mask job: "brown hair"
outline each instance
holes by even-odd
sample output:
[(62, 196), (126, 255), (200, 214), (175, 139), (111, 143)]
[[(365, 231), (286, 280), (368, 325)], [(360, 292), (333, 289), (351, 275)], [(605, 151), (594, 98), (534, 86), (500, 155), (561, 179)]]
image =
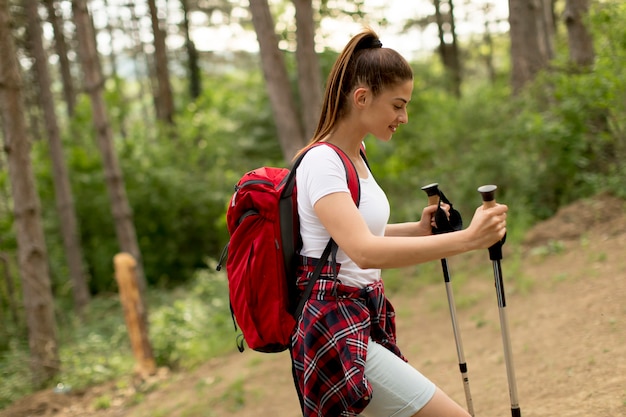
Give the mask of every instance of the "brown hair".
[[(359, 85), (367, 85), (375, 96), (379, 95), (385, 88), (397, 85), (398, 83), (413, 79), (413, 72), (407, 61), (395, 50), (388, 48), (383, 48), (377, 34), (372, 29), (367, 29), (352, 38), (336, 60), (328, 77), (323, 100), (322, 110), (316, 131), (307, 147), (322, 140), (331, 133), (340, 119), (345, 116), (350, 93)], [(302, 153), (305, 148), (298, 153)]]

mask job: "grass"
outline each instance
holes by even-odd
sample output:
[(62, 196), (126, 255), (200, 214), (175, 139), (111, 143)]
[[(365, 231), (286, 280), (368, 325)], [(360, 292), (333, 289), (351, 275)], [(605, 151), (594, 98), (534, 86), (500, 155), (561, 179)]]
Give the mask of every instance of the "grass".
[(222, 397), (223, 402), (228, 405), (227, 407), (229, 411), (234, 412), (243, 408), (246, 404), (246, 396), (245, 383), (243, 379), (238, 379), (230, 385), (225, 391)]
[[(149, 337), (157, 366), (166, 366), (172, 369), (192, 369), (210, 358), (218, 356), (233, 349), (235, 334), (228, 305), (227, 284), (224, 274), (213, 273), (209, 270), (197, 271), (195, 279), (190, 285), (174, 290), (150, 290), (146, 297), (149, 314)], [(49, 389), (60, 383), (75, 390), (111, 381), (121, 381), (133, 372), (134, 360), (119, 299), (116, 295), (94, 299), (88, 308), (82, 323), (70, 309), (57, 308), (59, 335), (59, 353), (62, 369), (57, 379), (50, 382)], [(28, 346), (17, 337), (13, 337), (8, 350), (0, 352), (0, 409), (33, 391), (30, 381)], [(110, 399), (104, 396), (96, 400), (94, 407), (104, 410), (110, 406)], [(134, 401), (140, 402), (142, 391)]]

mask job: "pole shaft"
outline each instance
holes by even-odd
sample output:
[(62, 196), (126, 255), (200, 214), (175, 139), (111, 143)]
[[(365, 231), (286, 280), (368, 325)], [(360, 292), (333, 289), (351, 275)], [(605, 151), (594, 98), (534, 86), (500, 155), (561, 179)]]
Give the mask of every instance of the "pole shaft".
[(517, 389), (516, 384), (516, 378), (513, 364), (512, 349), (510, 340), (510, 336), (506, 311), (506, 306), (501, 269), (501, 265), (499, 260), (494, 260), (493, 263), (494, 276), (498, 300), (500, 322), (502, 338), (509, 390), (512, 412), (514, 417), (522, 415), (519, 409)]
[(451, 319), (453, 332), (455, 340), (459, 367), (463, 383), (467, 406), (469, 414), (474, 417), (473, 401), (471, 395), (466, 361), (465, 360), (463, 346), (456, 315), (455, 303), (448, 265), (446, 258), (442, 258), (441, 262), (449, 308)]

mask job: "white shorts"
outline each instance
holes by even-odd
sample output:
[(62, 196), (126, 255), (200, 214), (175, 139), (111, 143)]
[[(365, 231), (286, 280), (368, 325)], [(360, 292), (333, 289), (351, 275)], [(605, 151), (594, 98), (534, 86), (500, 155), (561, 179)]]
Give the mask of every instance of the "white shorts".
[(411, 417), (427, 404), (436, 392), (436, 385), (410, 365), (382, 346), (370, 339), (368, 347), (365, 369), (365, 374), (373, 389), (372, 398), (369, 404), (360, 415), (364, 417)]

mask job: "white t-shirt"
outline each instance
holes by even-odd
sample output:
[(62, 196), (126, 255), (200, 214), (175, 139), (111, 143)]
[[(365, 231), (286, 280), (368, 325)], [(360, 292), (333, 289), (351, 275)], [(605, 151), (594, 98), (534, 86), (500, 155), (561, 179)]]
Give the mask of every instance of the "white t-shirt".
[[(313, 206), (321, 198), (331, 193), (340, 192), (350, 193), (347, 183), (346, 172), (341, 159), (334, 150), (328, 146), (317, 146), (307, 152), (296, 171), (298, 212), (300, 219), (300, 230), (303, 241), (302, 255), (307, 257), (320, 258), (330, 238), (329, 234), (321, 223), (314, 210)], [(376, 182), (370, 171), (367, 178), (360, 178), (361, 197), (358, 209), (373, 235), (383, 236), (389, 219), (390, 209), (388, 200), (384, 192)], [(381, 279), (380, 269), (361, 269), (339, 248), (337, 255), (337, 262), (341, 264), (338, 278), (343, 284), (355, 287), (362, 288)]]

